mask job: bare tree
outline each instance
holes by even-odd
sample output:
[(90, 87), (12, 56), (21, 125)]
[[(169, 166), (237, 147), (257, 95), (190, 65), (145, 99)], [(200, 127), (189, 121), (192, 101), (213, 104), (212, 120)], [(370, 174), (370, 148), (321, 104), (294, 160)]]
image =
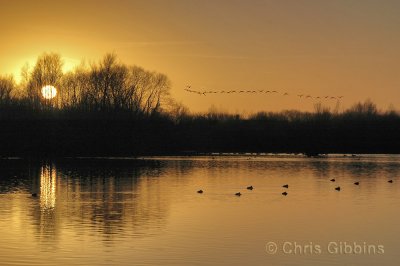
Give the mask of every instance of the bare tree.
[(110, 111), (121, 110), (130, 111), (135, 114), (151, 115), (153, 113), (161, 110), (163, 105), (167, 104), (169, 96), (170, 82), (166, 76), (160, 73), (150, 72), (136, 66), (130, 67), (118, 62), (117, 58), (115, 54), (108, 54), (97, 64), (93, 62), (89, 70), (68, 74), (64, 79), (63, 85), (64, 89), (74, 93), (71, 95), (63, 96), (72, 104), (80, 103), (78, 104), (92, 110)]
[(11, 100), (12, 99), (12, 95), (14, 92), (16, 88), (16, 84), (14, 80), (13, 76), (0, 76), (0, 105), (8, 104)]
[(93, 105), (100, 110), (105, 110), (118, 109), (123, 107), (125, 92), (125, 85), (128, 73), (126, 66), (117, 62), (117, 58), (115, 54), (107, 54), (97, 65), (92, 63), (89, 77), (89, 81), (90, 85), (84, 93), (86, 94), (85, 98), (90, 100), (89, 104)]
[(130, 91), (128, 94), (130, 98), (130, 103), (134, 112), (141, 112), (146, 115), (150, 115), (154, 112), (159, 111), (162, 105), (167, 103), (167, 101), (170, 96), (170, 82), (168, 78), (163, 74), (152, 72), (145, 71), (144, 69), (135, 66), (130, 68), (129, 85), (128, 87)]
[(186, 119), (188, 119), (190, 115), (189, 109), (184, 105), (182, 103), (178, 103), (174, 101), (171, 101), (170, 104), (168, 112), (170, 115), (170, 116), (175, 123), (178, 124), (185, 120)]
[(369, 116), (376, 115), (378, 114), (378, 110), (376, 104), (375, 104), (369, 99), (368, 99), (363, 103), (360, 102), (352, 106), (347, 112), (347, 113), (351, 113), (359, 115), (365, 115)]
[(74, 70), (63, 75), (61, 82), (62, 92), (60, 93), (61, 101), (61, 106), (64, 107), (86, 110), (82, 107), (88, 107), (88, 97), (87, 99), (90, 83), (89, 70), (83, 62), (78, 66)]
[[(28, 96), (37, 108), (41, 106), (41, 88), (46, 85), (50, 85), (55, 86), (60, 94), (61, 87), (60, 82), (63, 74), (62, 69), (63, 63), (59, 54), (51, 53), (45, 53), (39, 56), (33, 69), (29, 76), (29, 80), (27, 86), (27, 90)], [(57, 96), (57, 104), (59, 99)]]

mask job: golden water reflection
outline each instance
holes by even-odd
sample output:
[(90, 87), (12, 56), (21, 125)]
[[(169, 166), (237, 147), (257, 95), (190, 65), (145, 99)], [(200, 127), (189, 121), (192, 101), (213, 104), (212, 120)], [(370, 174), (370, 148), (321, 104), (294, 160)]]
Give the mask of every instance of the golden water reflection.
[(56, 186), (57, 176), (56, 174), (57, 172), (54, 165), (45, 165), (41, 167), (40, 180), (40, 204), (41, 208), (46, 210), (54, 208), (56, 204)]
[[(104, 245), (112, 245), (116, 240), (128, 237), (140, 237), (157, 234), (165, 224), (165, 218), (168, 211), (169, 201), (168, 195), (161, 193), (161, 187), (165, 185), (165, 180), (161, 182), (158, 177), (163, 174), (163, 167), (159, 168), (151, 166), (138, 166), (127, 163), (97, 163), (79, 163), (66, 161), (54, 163), (41, 163), (40, 169), (32, 170), (33, 194), (37, 192), (38, 197), (31, 197), (31, 210), (32, 224), (36, 230), (35, 237), (43, 243), (53, 243), (45, 246), (56, 249), (61, 238), (67, 231), (71, 233), (70, 238), (82, 241), (92, 238), (94, 233)], [(74, 229), (73, 233), (69, 230)]]
[[(146, 265), (157, 265), (166, 260), (168, 265), (319, 265), (323, 262), (328, 262), (332, 265), (395, 265), (395, 250), (400, 244), (399, 216), (395, 214), (400, 206), (400, 157), (379, 159), (367, 158), (359, 160), (349, 159), (245, 158), (150, 158), (146, 160), (70, 160), (33, 164), (28, 167), (22, 162), (0, 168), (0, 176), (6, 177), (0, 180), (0, 252), (1, 264), (50, 265), (130, 265), (134, 262)], [(385, 244), (385, 256), (377, 257), (355, 256), (351, 257), (319, 256), (268, 256), (264, 248), (267, 241), (285, 241), (312, 242), (322, 244), (334, 240), (351, 240)], [(282, 196), (282, 184), (290, 184), (287, 197)], [(245, 190), (248, 184), (256, 188), (252, 191)], [(242, 191), (242, 197), (235, 197), (234, 192)], [(334, 186), (342, 186), (342, 192), (335, 191)], [(16, 169), (30, 169), (24, 172), (18, 173)], [(394, 179), (394, 184), (388, 184), (387, 179)], [(328, 181), (333, 177), (337, 179), (335, 183)], [(354, 185), (354, 181), (361, 181), (359, 186)], [(203, 188), (204, 194), (195, 193)], [(37, 193), (38, 197), (31, 197), (31, 193)], [(11, 191), (23, 191), (20, 195)]]

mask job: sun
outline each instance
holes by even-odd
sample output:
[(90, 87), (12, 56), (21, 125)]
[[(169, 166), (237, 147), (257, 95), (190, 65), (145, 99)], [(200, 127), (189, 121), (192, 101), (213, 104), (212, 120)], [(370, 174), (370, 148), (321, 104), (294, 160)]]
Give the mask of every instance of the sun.
[(45, 99), (53, 99), (57, 94), (57, 89), (53, 86), (49, 85), (45, 85), (47, 86), (42, 87), (41, 91), (42, 95)]

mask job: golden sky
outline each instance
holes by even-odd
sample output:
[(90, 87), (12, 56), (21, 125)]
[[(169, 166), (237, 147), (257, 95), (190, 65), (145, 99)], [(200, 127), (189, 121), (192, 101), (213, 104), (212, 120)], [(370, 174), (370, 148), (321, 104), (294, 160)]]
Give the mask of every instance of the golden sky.
[[(198, 0), (88, 1), (14, 1), (0, 0), (0, 73), (19, 75), (20, 69), (26, 62), (33, 64), (38, 55), (44, 52), (58, 52), (63, 56), (66, 70), (71, 69), (83, 59), (96, 60), (108, 52), (115, 52), (124, 63), (137, 65), (167, 74), (173, 83), (172, 92), (174, 97), (194, 111), (207, 111), (211, 105), (226, 111), (246, 113), (263, 110), (272, 111), (288, 109), (313, 110), (314, 101), (300, 99), (294, 95), (299, 94), (345, 96), (340, 107), (347, 107), (356, 102), (370, 98), (383, 110), (393, 105), (397, 110), (400, 104), (400, 0), (338, 0), (332, 1), (310, 0), (241, 1), (235, 0), (202, 1)], [(289, 97), (256, 94), (242, 95), (215, 95), (201, 96), (188, 93), (183, 90), (187, 84), (198, 90), (268, 90), (272, 89), (290, 93)], [(328, 106), (335, 107), (335, 101), (326, 101)]]

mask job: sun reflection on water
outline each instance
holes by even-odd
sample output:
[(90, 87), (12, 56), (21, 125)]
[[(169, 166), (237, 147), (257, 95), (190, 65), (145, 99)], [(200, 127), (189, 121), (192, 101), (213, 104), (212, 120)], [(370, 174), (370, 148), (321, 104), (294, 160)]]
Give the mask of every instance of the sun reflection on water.
[(51, 209), (55, 207), (56, 201), (56, 170), (53, 166), (49, 165), (42, 167), (40, 177), (40, 204), (41, 208), (46, 209)]

